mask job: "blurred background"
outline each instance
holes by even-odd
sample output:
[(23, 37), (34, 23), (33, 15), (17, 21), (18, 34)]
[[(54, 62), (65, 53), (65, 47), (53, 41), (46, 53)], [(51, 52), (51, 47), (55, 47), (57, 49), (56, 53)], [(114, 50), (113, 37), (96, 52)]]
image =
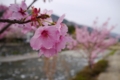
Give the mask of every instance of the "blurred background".
[[(73, 51), (69, 50), (69, 51), (65, 49), (59, 56), (55, 58), (51, 58), (50, 60), (44, 59), (44, 57), (42, 57), (38, 58), (38, 52), (33, 50), (31, 48), (29, 43), (30, 39), (33, 35), (33, 33), (29, 33), (26, 35), (19, 31), (21, 30), (13, 27), (11, 32), (8, 29), (8, 33), (4, 33), (5, 37), (0, 38), (0, 80), (48, 80), (48, 78), (51, 80), (68, 80), (72, 77), (75, 76), (76, 73), (81, 70), (88, 64), (85, 58), (81, 57), (81, 55), (79, 54), (74, 54), (77, 52)], [(42, 10), (46, 9), (51, 10), (53, 10), (53, 14), (52, 17), (54, 21), (57, 21), (59, 17), (63, 14), (66, 14), (65, 18), (63, 22), (68, 25), (70, 35), (74, 32), (74, 25), (78, 25), (79, 27), (83, 26), (87, 26), (89, 31), (90, 29), (91, 31), (93, 23), (96, 18), (98, 18), (98, 24), (99, 26), (109, 18), (110, 18), (109, 25), (110, 27), (114, 25), (116, 26), (114, 30), (113, 30), (111, 34), (114, 38), (120, 34), (120, 0), (53, 0), (44, 2), (43, 0), (38, 0), (37, 2), (33, 4), (33, 6), (41, 9)], [(10, 4), (15, 3), (21, 3), (22, 0), (0, 0), (0, 6), (3, 6), (0, 10), (4, 8), (9, 7)], [(25, 0), (28, 6), (33, 0)], [(117, 48), (119, 51), (119, 47), (117, 44)], [(1, 23), (0, 27), (4, 25), (2, 24)], [(50, 67), (50, 64), (54, 64), (52, 65)], [(100, 59), (98, 57), (98, 59), (96, 61)], [(113, 47), (116, 48), (116, 46)], [(105, 51), (108, 52), (110, 51)]]

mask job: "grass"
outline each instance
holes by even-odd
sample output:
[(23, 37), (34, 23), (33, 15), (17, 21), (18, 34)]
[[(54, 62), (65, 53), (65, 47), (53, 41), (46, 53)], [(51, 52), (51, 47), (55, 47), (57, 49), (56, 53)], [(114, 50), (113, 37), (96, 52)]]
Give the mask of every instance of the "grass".
[(87, 66), (81, 71), (77, 73), (75, 77), (72, 79), (70, 80), (97, 80), (97, 78), (96, 78), (101, 72), (105, 71), (108, 65), (108, 61), (104, 60), (101, 60), (99, 61), (95, 64), (94, 65), (92, 69), (91, 69)]
[(113, 55), (114, 55), (117, 50), (115, 49), (116, 50), (112, 50), (109, 54), (108, 56)]

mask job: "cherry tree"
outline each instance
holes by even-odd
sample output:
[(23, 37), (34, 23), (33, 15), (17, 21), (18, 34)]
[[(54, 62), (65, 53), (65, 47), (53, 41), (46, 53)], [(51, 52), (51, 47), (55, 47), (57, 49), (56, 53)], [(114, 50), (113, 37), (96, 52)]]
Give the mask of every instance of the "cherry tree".
[(83, 49), (85, 53), (87, 59), (88, 59), (89, 66), (91, 69), (93, 65), (95, 60), (98, 56), (100, 54), (111, 46), (115, 44), (116, 42), (117, 44), (118, 39), (117, 37), (115, 38), (110, 35), (112, 30), (113, 30), (114, 26), (110, 26), (112, 27), (109, 29), (108, 28), (108, 22), (107, 20), (104, 24), (103, 22), (103, 25), (99, 27), (97, 26), (97, 22), (96, 20), (93, 26), (91, 31), (87, 29), (89, 28), (85, 27), (82, 27), (80, 28), (76, 26), (75, 34), (76, 34), (74, 37), (74, 38), (68, 46), (68, 48), (73, 49), (73, 48), (76, 49)]

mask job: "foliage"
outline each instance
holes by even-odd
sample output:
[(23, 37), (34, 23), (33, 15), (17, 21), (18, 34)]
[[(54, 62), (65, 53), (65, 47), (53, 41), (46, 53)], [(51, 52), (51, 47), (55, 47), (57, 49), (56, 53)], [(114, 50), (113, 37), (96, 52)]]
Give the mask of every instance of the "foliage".
[(68, 33), (70, 34), (74, 34), (75, 32), (75, 27), (73, 25), (69, 25), (71, 26), (68, 26)]

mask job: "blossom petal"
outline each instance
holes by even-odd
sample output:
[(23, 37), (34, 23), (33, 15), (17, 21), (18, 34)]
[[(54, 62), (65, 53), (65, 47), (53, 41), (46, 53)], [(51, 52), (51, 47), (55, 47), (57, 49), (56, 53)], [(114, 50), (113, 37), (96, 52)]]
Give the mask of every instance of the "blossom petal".
[(39, 50), (40, 49), (42, 44), (39, 39), (39, 37), (33, 36), (30, 41), (30, 43), (31, 47), (35, 50)]

